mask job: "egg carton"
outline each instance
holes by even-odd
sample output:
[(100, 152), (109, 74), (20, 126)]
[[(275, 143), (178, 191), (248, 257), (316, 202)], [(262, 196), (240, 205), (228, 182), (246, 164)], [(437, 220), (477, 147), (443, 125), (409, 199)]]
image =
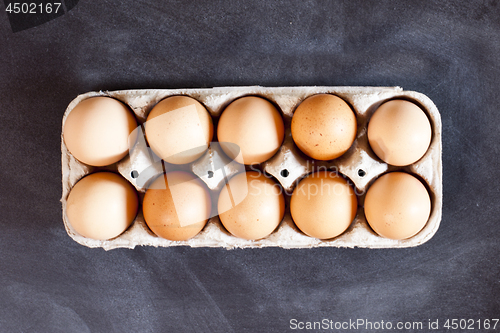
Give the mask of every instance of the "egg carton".
[[(106, 167), (93, 167), (80, 162), (71, 155), (66, 146), (61, 132), (62, 170), (62, 201), (63, 219), (66, 231), (76, 242), (89, 247), (101, 247), (107, 250), (118, 248), (133, 248), (138, 245), (161, 247), (177, 246), (237, 248), (277, 247), (288, 248), (304, 248), (321, 247), (400, 248), (416, 246), (428, 241), (436, 232), (440, 223), (442, 211), (442, 174), (441, 121), (438, 109), (428, 97), (418, 92), (404, 90), (400, 87), (337, 87), (319, 86), (297, 87), (271, 87), (249, 86), (245, 87), (226, 87), (191, 89), (156, 89), (89, 92), (78, 96), (69, 105), (63, 117), (63, 127), (67, 116), (78, 103), (87, 98), (98, 96), (109, 96), (127, 104), (135, 114), (139, 125), (143, 124), (152, 108), (161, 100), (171, 95), (188, 95), (203, 103), (213, 118), (215, 126), (221, 113), (228, 104), (241, 96), (252, 95), (264, 97), (276, 105), (282, 113), (286, 129), (283, 144), (273, 157), (260, 165), (246, 167), (228, 159), (215, 142), (201, 158), (192, 163), (180, 166), (169, 165), (152, 156), (143, 136), (142, 126), (138, 126), (139, 136), (137, 144), (126, 157), (117, 163)], [(217, 216), (211, 217), (203, 230), (193, 238), (185, 241), (172, 241), (161, 238), (152, 233), (145, 222), (141, 209), (131, 226), (118, 237), (103, 241), (86, 238), (77, 234), (68, 221), (66, 210), (66, 202), (70, 191), (77, 181), (87, 174), (105, 170), (118, 172), (136, 188), (141, 202), (149, 180), (162, 173), (166, 169), (191, 171), (205, 182), (211, 193), (213, 206), (216, 210), (218, 194), (227, 179), (241, 171), (255, 169), (272, 176), (280, 183), (286, 195), (286, 208), (284, 218), (272, 234), (260, 240), (247, 240), (234, 237), (223, 226)], [(296, 227), (291, 217), (289, 207), (289, 195), (301, 179), (312, 171), (326, 169), (337, 170), (351, 181), (358, 196), (358, 209), (356, 217), (348, 229), (338, 237), (322, 240), (307, 236)], [(413, 237), (403, 240), (394, 240), (381, 237), (372, 230), (366, 220), (363, 208), (365, 193), (372, 182), (383, 173), (397, 170), (408, 172), (418, 177), (427, 187), (431, 200), (431, 215), (424, 228)], [(356, 138), (349, 150), (339, 158), (329, 161), (313, 160), (301, 152), (293, 142), (290, 129), (291, 119), (296, 108), (307, 97), (320, 93), (334, 94), (345, 100), (355, 112), (358, 126)], [(429, 149), (421, 159), (409, 166), (397, 167), (386, 164), (377, 157), (368, 145), (367, 126), (370, 116), (383, 102), (394, 98), (407, 99), (419, 105), (429, 117), (433, 133)]]

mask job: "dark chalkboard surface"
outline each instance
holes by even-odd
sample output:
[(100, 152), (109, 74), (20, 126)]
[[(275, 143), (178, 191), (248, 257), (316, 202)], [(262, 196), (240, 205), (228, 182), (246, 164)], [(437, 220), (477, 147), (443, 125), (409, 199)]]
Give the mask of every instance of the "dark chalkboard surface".
[[(500, 3), (496, 1), (461, 2), (451, 1), (418, 2), (398, 1), (235, 1), (170, 1), (149, 3), (141, 1), (66, 1), (65, 14), (24, 30), (12, 26), (7, 13), (0, 15), (0, 194), (0, 332), (266, 332), (311, 331), (386, 331), (389, 322), (394, 332), (428, 331), (430, 322), (442, 332), (446, 331), (445, 324), (472, 327), (481, 332), (500, 317), (500, 207), (499, 203), (500, 45)], [(427, 94), (439, 108), (443, 123), (443, 155), (444, 207), (440, 230), (430, 241), (416, 248), (375, 250), (334, 248), (287, 250), (276, 248), (241, 250), (143, 247), (108, 251), (83, 247), (66, 235), (61, 216), (60, 132), (62, 115), (69, 102), (80, 93), (103, 89), (210, 87), (235, 85), (291, 86), (300, 85), (354, 85), (397, 86)], [(317, 330), (306, 330), (308, 323), (321, 322)]]

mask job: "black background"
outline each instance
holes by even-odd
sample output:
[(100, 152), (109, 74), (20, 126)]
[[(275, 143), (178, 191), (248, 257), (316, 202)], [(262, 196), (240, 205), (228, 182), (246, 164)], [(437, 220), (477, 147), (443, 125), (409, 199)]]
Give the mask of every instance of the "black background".
[[(41, 25), (14, 33), (3, 6), (0, 18), (0, 332), (290, 332), (290, 320), (309, 321), (323, 320), (418, 321), (438, 320), (441, 330), (446, 319), (484, 319), (500, 317), (500, 213), (498, 180), (500, 104), (500, 5), (498, 1), (442, 1), (410, 3), (406, 1), (211, 1), (206, 3), (191, 1), (86, 1), (81, 1), (66, 14)], [(299, 85), (351, 85), (398, 86), (426, 94), (436, 103), (442, 115), (444, 208), (440, 229), (430, 241), (416, 248), (375, 250), (334, 248), (287, 250), (275, 248), (241, 250), (143, 247), (113, 250), (89, 249), (74, 242), (64, 231), (59, 200), (61, 195), (60, 137), (62, 116), (68, 103), (79, 94), (97, 90), (228, 86), (232, 85), (294, 86)]]

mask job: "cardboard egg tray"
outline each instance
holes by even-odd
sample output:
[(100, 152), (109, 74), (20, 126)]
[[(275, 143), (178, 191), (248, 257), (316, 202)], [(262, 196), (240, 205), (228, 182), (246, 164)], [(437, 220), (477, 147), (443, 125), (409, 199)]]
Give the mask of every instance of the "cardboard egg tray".
[[(80, 95), (70, 103), (63, 117), (63, 126), (67, 116), (80, 101), (95, 96), (108, 96), (124, 102), (135, 114), (139, 125), (143, 124), (153, 106), (166, 97), (174, 95), (188, 95), (203, 103), (214, 119), (214, 134), (218, 118), (226, 106), (235, 99), (247, 95), (254, 95), (263, 97), (274, 103), (282, 112), (286, 130), (284, 142), (276, 154), (269, 160), (251, 168), (260, 170), (274, 177), (287, 194), (285, 216), (276, 230), (264, 239), (251, 241), (233, 237), (222, 225), (217, 215), (209, 219), (205, 228), (195, 237), (186, 241), (171, 241), (158, 237), (151, 232), (144, 221), (141, 206), (133, 224), (122, 234), (114, 239), (102, 241), (85, 238), (76, 233), (69, 223), (66, 213), (66, 201), (71, 189), (77, 181), (87, 174), (105, 170), (118, 172), (136, 188), (142, 201), (148, 182), (165, 170), (187, 170), (197, 175), (211, 191), (213, 207), (217, 207), (218, 194), (227, 179), (237, 173), (249, 168), (228, 159), (217, 144), (213, 144), (203, 156), (194, 162), (183, 166), (172, 166), (153, 158), (139, 127), (139, 139), (129, 155), (117, 163), (106, 167), (93, 167), (79, 162), (68, 152), (61, 133), (62, 169), (62, 196), (63, 220), (67, 232), (76, 242), (89, 247), (101, 247), (107, 250), (117, 248), (133, 248), (139, 244), (158, 247), (179, 246), (238, 248), (273, 247), (294, 248), (329, 247), (396, 248), (417, 246), (429, 240), (436, 232), (440, 224), (442, 208), (441, 123), (440, 115), (434, 103), (426, 96), (418, 92), (406, 91), (399, 87), (270, 87), (250, 86), (246, 87), (227, 87), (196, 89), (100, 91)], [(332, 239), (321, 240), (304, 235), (294, 224), (289, 212), (289, 195), (301, 179), (313, 170), (325, 170), (326, 168), (336, 170), (352, 181), (358, 196), (358, 209), (356, 218), (344, 233)], [(377, 177), (387, 172), (397, 170), (405, 171), (418, 177), (427, 186), (431, 199), (431, 213), (427, 225), (416, 235), (406, 240), (390, 240), (377, 235), (367, 223), (363, 209), (365, 192)], [(356, 139), (350, 149), (342, 157), (329, 161), (319, 161), (310, 159), (296, 147), (291, 136), (290, 124), (294, 109), (306, 98), (317, 93), (331, 93), (343, 98), (355, 111), (358, 126)], [(367, 138), (367, 124), (370, 117), (382, 102), (396, 98), (401, 98), (416, 102), (427, 114), (431, 123), (433, 134), (429, 149), (419, 161), (406, 167), (397, 167), (386, 164), (377, 157), (369, 146)]]

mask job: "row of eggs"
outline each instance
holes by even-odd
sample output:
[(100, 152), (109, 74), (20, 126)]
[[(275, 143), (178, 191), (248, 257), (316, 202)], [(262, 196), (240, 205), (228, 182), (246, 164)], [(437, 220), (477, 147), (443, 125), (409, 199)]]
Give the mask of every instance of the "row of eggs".
[[(70, 223), (77, 233), (85, 237), (101, 240), (111, 239), (123, 233), (134, 221), (139, 209), (139, 201), (137, 193), (131, 184), (119, 175), (112, 172), (95, 172), (81, 179), (72, 189), (67, 200), (67, 215)], [(211, 193), (203, 182), (192, 173), (181, 171), (173, 171), (161, 175), (153, 182), (145, 193), (142, 205), (144, 220), (152, 232), (163, 238), (174, 241), (187, 240), (197, 235), (213, 215)], [(231, 234), (242, 239), (257, 240), (268, 236), (276, 229), (283, 218), (285, 210), (285, 198), (281, 187), (268, 175), (253, 170), (234, 175), (217, 195), (217, 210), (221, 223)], [(304, 177), (293, 191), (290, 202), (290, 212), (295, 225), (306, 235), (321, 239), (328, 239), (339, 236), (347, 229), (355, 218), (358, 206), (357, 196), (347, 180), (332, 171), (319, 171)], [(383, 237), (394, 239), (406, 239), (418, 233), (425, 225), (429, 217), (431, 208), (430, 198), (426, 188), (416, 177), (404, 172), (390, 172), (378, 178), (369, 189), (366, 195), (364, 206), (366, 219), (374, 231)]]
[[(63, 131), (64, 142), (74, 157), (84, 163), (95, 166), (110, 165), (122, 159), (136, 141), (137, 123), (132, 113), (123, 103), (108, 97), (93, 97), (80, 102), (67, 117)], [(208, 148), (214, 133), (212, 118), (204, 106), (194, 98), (187, 96), (170, 96), (159, 102), (150, 112), (144, 126), (146, 139), (153, 152), (166, 162), (174, 164), (190, 163), (201, 157)], [(234, 101), (227, 106), (220, 117), (217, 129), (217, 137), (225, 153), (234, 160), (245, 165), (261, 163), (272, 157), (278, 150), (284, 139), (285, 127), (281, 114), (273, 104), (264, 98), (253, 96), (245, 96)], [(343, 99), (331, 94), (319, 94), (308, 97), (295, 110), (291, 123), (292, 138), (299, 149), (311, 158), (319, 160), (331, 160), (339, 157), (349, 149), (356, 138), (357, 126), (355, 113)], [(375, 112), (368, 125), (368, 141), (375, 154), (386, 163), (397, 166), (404, 166), (414, 163), (424, 155), (430, 145), (432, 133), (430, 122), (422, 109), (411, 101), (394, 99), (383, 104)]]
[[(282, 187), (268, 175), (254, 171), (245, 172), (232, 177), (216, 198), (211, 198), (211, 194), (203, 182), (191, 173), (176, 171), (159, 176), (149, 187), (142, 203), (143, 214), (148, 227), (158, 236), (172, 240), (186, 240), (198, 234), (211, 216), (218, 215), (225, 228), (236, 237), (247, 239), (261, 239), (274, 231), (282, 219), (286, 207)], [(80, 102), (68, 116), (64, 124), (63, 135), (66, 146), (75, 158), (89, 165), (100, 166), (110, 165), (122, 159), (136, 140), (133, 134), (137, 123), (131, 111), (122, 103), (109, 97), (93, 97)], [(67, 211), (69, 222), (80, 235), (95, 239), (108, 239), (116, 237), (126, 230), (134, 220), (139, 208), (138, 196), (131, 184), (120, 176), (110, 172), (98, 172), (84, 177), (73, 188), (68, 198)], [(161, 101), (152, 109), (143, 125), (149, 147), (161, 158), (171, 164), (184, 164), (193, 162), (204, 154), (214, 134), (212, 118), (204, 106), (189, 96), (172, 96)], [(225, 153), (235, 161), (248, 165), (264, 162), (275, 154), (283, 141), (285, 129), (281, 114), (271, 101), (255, 96), (246, 96), (233, 101), (223, 111), (217, 127), (217, 136)], [(326, 171), (310, 174), (301, 180), (291, 196), (290, 211), (296, 226), (308, 236), (323, 239), (330, 239), (343, 233), (355, 218), (358, 205), (357, 197), (347, 180), (337, 173)], [(427, 188), (415, 177), (405, 172), (391, 172), (378, 178), (368, 190), (364, 204), (364, 213), (371, 228), (381, 236), (394, 239), (410, 238), (421, 230), (429, 218), (431, 204)], [(320, 160), (329, 160), (339, 157), (349, 149), (356, 136), (356, 117), (350, 106), (339, 97), (329, 94), (319, 94), (307, 98), (295, 109), (291, 124), (291, 133), (296, 146), (308, 156)], [(395, 99), (382, 104), (373, 115), (368, 126), (368, 140), (375, 154), (387, 163), (397, 166), (409, 165), (420, 159), (428, 149), (432, 134), (428, 117), (417, 105), (408, 101)], [(212, 212), (212, 203), (216, 199), (217, 213)], [(224, 142), (234, 143), (225, 146)]]

